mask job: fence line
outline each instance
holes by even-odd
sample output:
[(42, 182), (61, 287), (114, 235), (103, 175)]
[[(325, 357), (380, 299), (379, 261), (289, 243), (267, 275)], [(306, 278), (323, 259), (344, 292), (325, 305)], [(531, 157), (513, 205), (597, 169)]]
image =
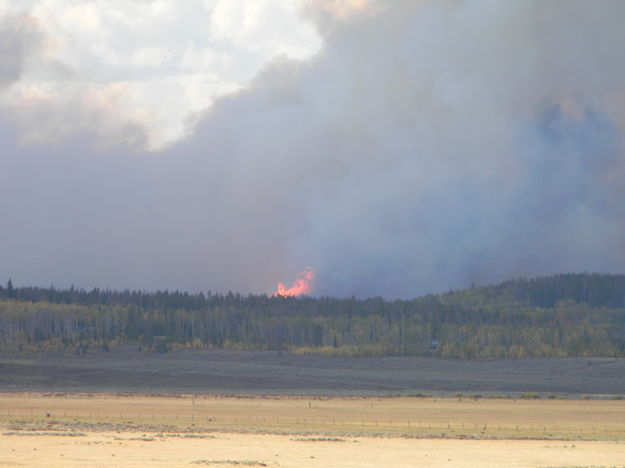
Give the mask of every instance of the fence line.
[[(365, 428), (380, 430), (385, 428), (393, 432), (429, 435), (430, 434), (457, 435), (504, 435), (522, 437), (548, 437), (565, 436), (569, 437), (599, 435), (621, 439), (625, 438), (625, 423), (617, 426), (586, 426), (578, 425), (514, 424), (508, 425), (499, 423), (491, 424), (477, 421), (469, 424), (465, 422), (411, 420), (358, 418), (360, 419), (330, 418), (313, 418), (297, 416), (290, 417), (249, 415), (241, 421), (239, 417), (234, 415), (230, 417), (217, 416), (201, 410), (201, 406), (194, 403), (192, 412), (173, 412), (161, 415), (151, 412), (119, 412), (119, 420), (148, 420), (165, 422), (170, 421), (193, 423), (201, 421), (212, 426), (238, 426), (242, 424), (261, 426), (284, 427), (292, 426), (325, 427), (346, 428), (358, 426)], [(7, 417), (62, 418), (116, 419), (118, 414), (110, 414), (106, 411), (98, 412), (70, 408), (53, 410), (32, 407), (24, 409), (7, 408), (5, 413)]]

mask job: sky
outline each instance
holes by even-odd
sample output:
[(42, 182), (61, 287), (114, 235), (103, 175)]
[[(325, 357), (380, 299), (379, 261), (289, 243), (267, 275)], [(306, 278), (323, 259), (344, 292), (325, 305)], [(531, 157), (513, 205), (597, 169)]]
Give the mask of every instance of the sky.
[(402, 298), (509, 279), (565, 272), (622, 272), (625, 259), (625, 62), (623, 58), (625, 2), (569, 0), (265, 0), (0, 0), (0, 277), (15, 284), (65, 287), (272, 293), (280, 281), (286, 288), (314, 275), (309, 291), (314, 295)]

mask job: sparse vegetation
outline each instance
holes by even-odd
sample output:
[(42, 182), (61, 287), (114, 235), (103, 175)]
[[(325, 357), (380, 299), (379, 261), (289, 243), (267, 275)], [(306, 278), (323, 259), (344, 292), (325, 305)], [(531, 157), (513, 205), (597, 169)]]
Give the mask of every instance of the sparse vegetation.
[[(620, 402), (598, 399), (582, 404), (574, 399), (560, 402), (483, 398), (476, 402), (451, 398), (416, 399), (403, 397), (375, 398), (227, 397), (188, 395), (138, 396), (52, 393), (46, 396), (31, 394), (0, 394), (0, 407), (10, 407), (15, 414), (11, 419), (0, 413), (0, 428), (7, 428), (0, 436), (0, 446), (16, 450), (3, 450), (2, 462), (16, 467), (28, 454), (28, 466), (49, 468), (94, 465), (105, 456), (121, 467), (140, 459), (153, 468), (169, 466), (234, 466), (329, 467), (344, 457), (359, 466), (393, 467), (405, 465), (407, 458), (425, 461), (418, 466), (431, 467), (442, 466), (450, 459), (461, 459), (473, 466), (497, 468), (515, 463), (529, 468), (549, 465), (556, 467), (587, 466), (589, 452), (597, 461), (594, 466), (613, 467), (623, 459), (623, 440), (625, 432), (625, 408)], [(492, 451), (492, 464), (472, 459), (477, 450), (481, 454)], [(29, 417), (32, 407), (45, 409), (55, 417), (46, 419), (44, 412)], [(95, 408), (108, 410), (108, 419), (92, 415)], [(138, 408), (152, 415), (127, 417)], [(61, 437), (74, 434), (74, 439), (59, 443)], [(57, 417), (66, 410), (72, 417)], [(71, 444), (72, 458), (67, 456)]]
[(307, 438), (299, 438), (291, 439), (295, 441), (312, 442), (345, 442), (345, 439), (334, 437), (309, 437)]
[(115, 437), (114, 440), (122, 440), (137, 441), (141, 441), (148, 442), (155, 441), (156, 439), (152, 437), (133, 437), (129, 438)]
[(83, 432), (77, 433), (79, 432), (49, 432), (43, 431), (31, 432), (12, 431), (8, 432), (5, 432), (1, 435), (8, 436), (44, 436), (67, 437), (85, 437), (88, 435)]

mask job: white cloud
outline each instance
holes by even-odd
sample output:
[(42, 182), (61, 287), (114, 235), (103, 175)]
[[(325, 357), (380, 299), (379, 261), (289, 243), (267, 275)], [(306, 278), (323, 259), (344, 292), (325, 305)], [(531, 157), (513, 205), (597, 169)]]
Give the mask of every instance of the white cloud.
[[(28, 0), (17, 9), (4, 0), (0, 4), (0, 12), (5, 15), (20, 13), (35, 25), (43, 39), (37, 55), (25, 67), (21, 67), (19, 81), (13, 83), (13, 92), (1, 97), (9, 105), (19, 121), (26, 140), (33, 139), (26, 124), (32, 111), (33, 101), (20, 102), (35, 89), (49, 89), (52, 102), (46, 102), (45, 115), (53, 116), (56, 99), (59, 115), (65, 114), (68, 102), (79, 103), (82, 95), (106, 95), (112, 87), (123, 91), (118, 100), (117, 118), (144, 126), (148, 148), (159, 148), (183, 136), (187, 117), (209, 106), (216, 97), (240, 88), (269, 61), (278, 56), (303, 59), (316, 52), (320, 46), (320, 39), (311, 25), (297, 14), (297, 2), (289, 0), (215, 1), (192, 0), (177, 2), (170, 0)], [(76, 125), (77, 130), (83, 126), (82, 122)], [(70, 121), (64, 134), (69, 131)]]
[(64, 139), (81, 134), (88, 134), (87, 144), (93, 149), (122, 146), (139, 150), (147, 144), (146, 123), (150, 123), (151, 114), (144, 109), (137, 108), (129, 109), (124, 107), (123, 102), (128, 94), (128, 85), (121, 83), (112, 83), (101, 87), (77, 86), (70, 92), (61, 93), (53, 86), (44, 84), (16, 87), (9, 93), (5, 107), (19, 133), (18, 141), (21, 145), (45, 147), (59, 145)]
[(206, 2), (211, 12), (210, 32), (213, 38), (230, 43), (268, 59), (272, 58), (278, 55), (284, 55), (291, 58), (302, 59), (310, 56), (318, 51), (320, 47), (320, 40), (312, 24), (304, 23), (299, 16), (298, 2), (291, 0), (267, 0), (263, 1), (253, 0), (218, 0), (214, 2)]

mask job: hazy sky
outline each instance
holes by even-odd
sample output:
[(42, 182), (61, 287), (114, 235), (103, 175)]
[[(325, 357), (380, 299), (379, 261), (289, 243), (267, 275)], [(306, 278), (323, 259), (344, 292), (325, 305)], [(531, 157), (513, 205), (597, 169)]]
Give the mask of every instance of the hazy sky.
[(183, 0), (0, 0), (0, 282), (12, 277), (15, 284), (126, 288), (273, 292), (279, 280), (289, 286), (300, 271), (315, 271), (314, 295), (407, 297), (515, 277), (579, 271), (623, 272), (625, 259), (625, 59), (625, 1), (613, 0)]

